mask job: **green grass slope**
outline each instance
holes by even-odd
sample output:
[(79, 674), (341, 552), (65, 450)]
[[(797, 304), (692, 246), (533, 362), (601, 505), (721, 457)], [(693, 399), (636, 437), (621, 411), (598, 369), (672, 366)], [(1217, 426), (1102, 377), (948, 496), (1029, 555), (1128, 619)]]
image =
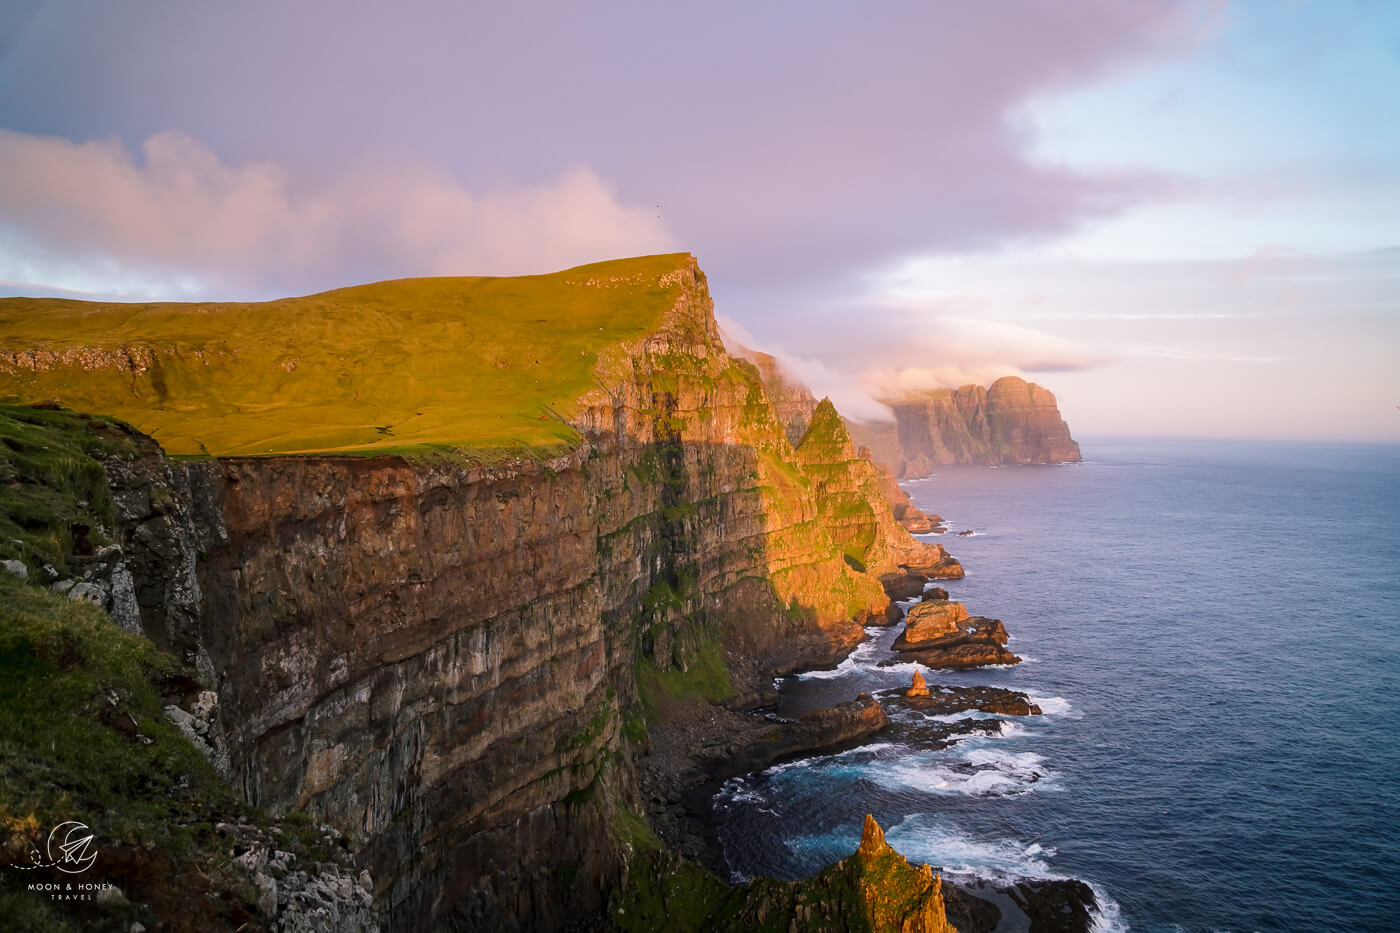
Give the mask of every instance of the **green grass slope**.
[[(69, 599), (38, 586), (46, 564), (67, 575), (84, 561), (72, 529), (87, 527), (89, 545), (100, 546), (116, 523), (111, 494), (102, 461), (140, 453), (128, 426), (107, 419), (53, 409), (0, 407), (0, 559), (19, 559), (27, 566), (29, 583), (0, 568), (0, 931), (129, 930), (135, 920), (154, 930), (261, 929), (270, 919), (258, 912), (257, 893), (246, 870), (233, 862), (234, 849), (259, 838), (296, 855), (299, 867), (333, 861), (351, 872), (348, 853), (308, 819), (294, 814), (276, 821), (249, 808), (162, 710), (168, 704), (187, 704), (203, 688), (194, 674), (146, 639), (124, 631), (98, 607)], [(97, 860), (88, 870), (69, 875), (47, 866), (49, 832), (70, 819), (84, 823), (96, 837)], [(115, 884), (125, 895), (115, 901), (77, 900), (31, 889), (31, 884)]]
[(550, 452), (573, 445), (579, 437), (565, 422), (577, 397), (593, 385), (599, 354), (607, 347), (636, 339), (655, 329), (679, 293), (679, 276), (666, 276), (691, 262), (685, 253), (595, 263), (548, 275), (502, 278), (425, 278), (393, 281), (268, 302), (120, 304), (50, 299), (0, 299), (0, 402), (57, 401), (65, 407), (117, 417), (155, 437), (170, 454), (227, 456), (309, 453), (397, 453), (445, 448), (467, 449), (481, 456)]

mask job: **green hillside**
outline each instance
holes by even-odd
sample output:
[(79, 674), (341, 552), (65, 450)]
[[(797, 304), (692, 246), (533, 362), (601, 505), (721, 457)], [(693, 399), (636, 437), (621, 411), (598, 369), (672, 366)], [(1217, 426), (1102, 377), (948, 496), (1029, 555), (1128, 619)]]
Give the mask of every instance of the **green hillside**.
[(578, 436), (565, 422), (577, 397), (592, 385), (599, 354), (607, 346), (636, 339), (656, 328), (681, 287), (666, 273), (687, 267), (686, 253), (604, 262), (541, 276), (406, 279), (260, 303), (107, 303), (49, 299), (0, 299), (0, 402), (56, 401), (66, 407), (121, 418), (156, 438), (170, 454), (227, 456), (302, 453), (381, 453), (461, 447), (482, 456), (557, 450), (577, 442)]

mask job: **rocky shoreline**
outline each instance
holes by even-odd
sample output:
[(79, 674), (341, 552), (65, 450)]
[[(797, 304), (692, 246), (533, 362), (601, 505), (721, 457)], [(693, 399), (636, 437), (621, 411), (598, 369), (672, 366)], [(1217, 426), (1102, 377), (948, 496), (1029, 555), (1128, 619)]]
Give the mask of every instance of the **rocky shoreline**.
[[(941, 716), (977, 712), (1016, 717), (1038, 715), (1042, 712), (1026, 693), (999, 687), (929, 685), (918, 671), (909, 686), (878, 691), (789, 720), (776, 714), (776, 704), (746, 709), (712, 707), (708, 715), (690, 716), (651, 726), (646, 752), (637, 760), (638, 775), (648, 819), (665, 847), (723, 879), (729, 876), (712, 802), (726, 780), (788, 761), (837, 753), (862, 745), (879, 732), (926, 749), (945, 748), (967, 734), (999, 734), (1005, 719), (968, 717), (951, 721), (892, 724), (884, 709), (902, 707)], [(900, 654), (881, 666), (915, 660), (929, 668), (965, 669), (1020, 661), (1003, 647), (1008, 637), (1002, 621), (968, 615), (963, 604), (950, 601), (942, 588), (929, 586), (928, 578), (906, 569), (883, 580), (893, 600), (925, 595), (906, 612), (895, 604), (886, 624), (906, 624), (892, 645)], [(984, 880), (943, 883), (948, 922), (961, 933), (1086, 933), (1092, 928), (1097, 905), (1091, 888), (1074, 879), (1018, 879), (995, 883)]]

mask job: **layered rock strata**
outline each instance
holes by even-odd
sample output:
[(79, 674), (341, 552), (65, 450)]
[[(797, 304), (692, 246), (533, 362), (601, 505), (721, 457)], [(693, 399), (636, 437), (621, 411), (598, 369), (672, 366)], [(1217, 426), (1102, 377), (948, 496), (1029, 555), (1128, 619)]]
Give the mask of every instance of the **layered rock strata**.
[(814, 410), (808, 427), (794, 454), (811, 481), (825, 523), (836, 545), (854, 569), (881, 575), (892, 573), (916, 574), (929, 578), (957, 579), (965, 574), (959, 562), (940, 545), (914, 540), (899, 524), (887, 502), (886, 483), (880, 469), (857, 453), (843, 422), (829, 399), (823, 399)]

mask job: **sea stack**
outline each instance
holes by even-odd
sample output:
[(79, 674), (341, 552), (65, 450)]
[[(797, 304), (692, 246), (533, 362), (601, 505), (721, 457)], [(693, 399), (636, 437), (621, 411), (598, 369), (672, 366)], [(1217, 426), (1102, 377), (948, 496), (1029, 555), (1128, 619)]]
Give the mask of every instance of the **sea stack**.
[(915, 671), (910, 688), (905, 691), (905, 697), (925, 697), (929, 696), (929, 691), (925, 681), (920, 671)]

